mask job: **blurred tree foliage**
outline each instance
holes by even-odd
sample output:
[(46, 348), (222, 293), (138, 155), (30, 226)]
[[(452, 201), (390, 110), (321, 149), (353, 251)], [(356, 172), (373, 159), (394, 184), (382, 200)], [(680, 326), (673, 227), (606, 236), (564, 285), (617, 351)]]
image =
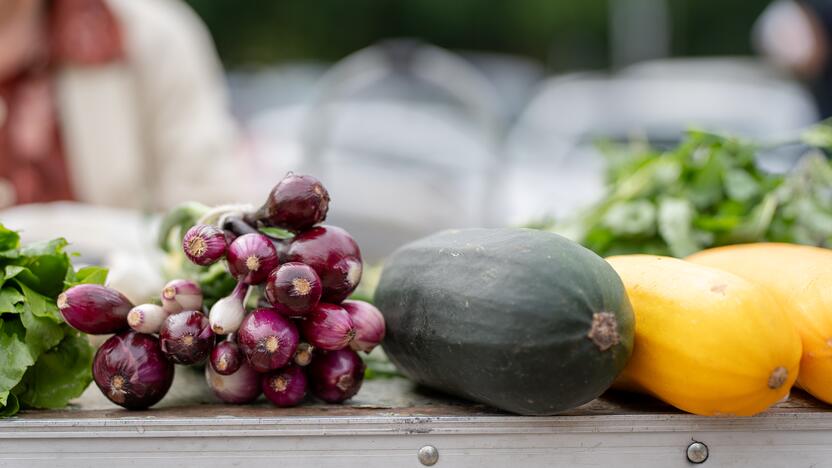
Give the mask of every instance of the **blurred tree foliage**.
[[(545, 64), (552, 70), (576, 68), (602, 68), (608, 65), (608, 2), (624, 0), (285, 0), (234, 2), (227, 0), (187, 0), (207, 24), (215, 40), (221, 57), (227, 66), (252, 65), (302, 59), (335, 60), (384, 38), (397, 37), (417, 37), (445, 48), (494, 51), (529, 56)], [(749, 32), (752, 24), (769, 0), (726, 1), (722, 0), (668, 0), (672, 17), (673, 53), (677, 55), (749, 54)]]

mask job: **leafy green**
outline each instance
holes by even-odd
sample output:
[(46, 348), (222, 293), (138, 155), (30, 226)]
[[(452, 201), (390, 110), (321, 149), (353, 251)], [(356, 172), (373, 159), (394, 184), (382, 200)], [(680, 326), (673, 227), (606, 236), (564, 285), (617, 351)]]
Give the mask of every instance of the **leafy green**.
[(19, 236), (0, 224), (0, 417), (15, 415), (20, 408), (56, 408), (64, 406), (71, 399), (79, 396), (91, 381), (90, 371), (92, 358), (92, 349), (86, 339), (64, 323), (56, 303), (57, 296), (67, 287), (83, 283), (104, 283), (108, 271), (98, 267), (87, 267), (76, 271), (72, 268), (69, 257), (64, 251), (68, 243), (62, 238), (21, 247)]
[(287, 239), (292, 237), (293, 233), (287, 230), (275, 227), (260, 227), (259, 231), (267, 236), (278, 239)]
[(91, 367), (93, 352), (86, 339), (74, 333), (68, 333), (57, 346), (42, 355), (33, 366), (29, 368), (21, 382), (13, 390), (21, 404), (27, 407), (40, 408), (60, 408), (66, 405), (69, 401), (82, 393), (92, 380)]
[(602, 256), (633, 253), (685, 256), (710, 246), (759, 241), (773, 241), (832, 246), (832, 165), (820, 152), (832, 150), (832, 126), (822, 123), (808, 129), (800, 135), (800, 142), (810, 147), (809, 153), (793, 171), (786, 175), (766, 173), (756, 165), (757, 154), (766, 147), (761, 143), (699, 131), (690, 131), (682, 142), (675, 148), (662, 152), (644, 146), (606, 147), (608, 189), (604, 198), (574, 219), (563, 222), (533, 223), (534, 227), (567, 233)]

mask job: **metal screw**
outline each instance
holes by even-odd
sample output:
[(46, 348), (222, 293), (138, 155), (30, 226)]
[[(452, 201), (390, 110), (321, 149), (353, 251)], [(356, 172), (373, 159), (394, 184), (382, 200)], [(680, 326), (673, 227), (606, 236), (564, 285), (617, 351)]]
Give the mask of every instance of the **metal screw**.
[(437, 463), (439, 456), (438, 450), (434, 446), (430, 445), (427, 445), (420, 448), (418, 452), (418, 458), (421, 463), (425, 466), (431, 466)]
[(703, 443), (697, 441), (693, 441), (687, 448), (686, 453), (688, 461), (695, 464), (699, 464), (704, 463), (708, 459), (709, 453), (708, 447)]

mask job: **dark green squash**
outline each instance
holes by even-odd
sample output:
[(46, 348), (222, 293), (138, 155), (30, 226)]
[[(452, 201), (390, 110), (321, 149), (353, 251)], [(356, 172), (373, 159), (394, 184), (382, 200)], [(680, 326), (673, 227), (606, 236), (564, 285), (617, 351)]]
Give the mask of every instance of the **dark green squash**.
[(634, 323), (631, 307), (620, 278), (605, 261), (587, 249), (556, 234), (526, 229), (474, 229), (444, 231), (402, 247), (386, 263), (374, 300), (386, 319), (387, 329), (383, 347), (392, 362), (408, 377), (426, 386), (512, 412), (529, 415), (551, 415), (584, 404), (604, 392), (627, 363), (632, 350)]

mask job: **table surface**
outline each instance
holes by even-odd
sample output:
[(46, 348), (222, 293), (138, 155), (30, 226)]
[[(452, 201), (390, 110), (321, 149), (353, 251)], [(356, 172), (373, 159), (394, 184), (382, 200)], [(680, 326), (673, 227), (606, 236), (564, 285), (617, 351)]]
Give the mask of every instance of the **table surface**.
[(567, 466), (690, 467), (685, 451), (694, 440), (707, 445), (710, 466), (780, 467), (785, 466), (832, 467), (832, 408), (795, 389), (790, 398), (756, 417), (704, 417), (683, 413), (654, 399), (639, 395), (611, 392), (587, 404), (556, 416), (534, 417), (517, 416), (420, 388), (403, 378), (368, 380), (355, 398), (339, 406), (312, 402), (293, 408), (275, 408), (262, 399), (253, 405), (235, 406), (217, 402), (198, 371), (179, 367), (172, 389), (162, 402), (148, 411), (126, 411), (108, 402), (94, 385), (67, 409), (51, 411), (21, 411), (16, 417), (0, 420), (0, 467), (53, 468), (109, 468), (113, 466), (182, 467), (198, 463), (204, 468), (241, 466), (241, 459), (247, 468), (282, 466), (319, 468), (421, 466), (419, 451), (430, 445), (439, 455), (437, 466), (479, 468), (512, 466), (537, 467)]
[[(64, 410), (24, 410), (16, 417), (0, 421), (0, 427), (31, 426), (44, 422), (120, 419), (158, 421), (189, 418), (228, 418), (367, 417), (379, 418), (426, 417), (434, 418), (455, 417), (549, 420), (561, 420), (593, 418), (607, 419), (611, 416), (639, 417), (649, 419), (728, 420), (749, 418), (705, 418), (685, 413), (648, 396), (622, 392), (610, 392), (584, 405), (555, 416), (527, 418), (510, 414), (487, 406), (457, 399), (417, 385), (403, 378), (383, 378), (366, 381), (357, 396), (342, 404), (327, 404), (311, 400), (295, 408), (277, 408), (269, 404), (262, 396), (255, 404), (243, 405), (224, 404), (214, 396), (203, 380), (201, 372), (195, 368), (178, 367), (175, 381), (168, 395), (152, 409), (141, 411), (127, 411), (109, 402), (93, 383), (81, 397)], [(755, 418), (768, 418), (795, 415), (816, 415), (832, 419), (832, 405), (826, 405), (800, 390), (795, 388), (787, 400), (776, 405)]]

